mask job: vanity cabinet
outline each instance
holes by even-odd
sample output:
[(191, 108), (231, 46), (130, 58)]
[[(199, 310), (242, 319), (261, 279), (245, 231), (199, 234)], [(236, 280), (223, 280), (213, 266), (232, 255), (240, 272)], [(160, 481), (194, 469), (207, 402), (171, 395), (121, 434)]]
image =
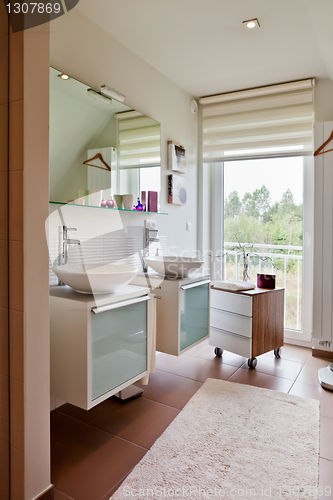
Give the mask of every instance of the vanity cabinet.
[(149, 373), (148, 349), (149, 345), (149, 289), (129, 285), (110, 295), (95, 296), (80, 294), (67, 287), (52, 287), (50, 292), (51, 342), (51, 394), (57, 398), (87, 410), (139, 380)]
[(209, 337), (209, 295), (210, 279), (206, 277), (187, 278), (175, 279), (164, 279), (159, 276), (149, 275), (147, 279), (144, 275), (135, 277), (134, 283), (143, 285), (148, 283), (156, 297), (156, 350), (162, 352), (177, 356), (181, 354), (203, 340)]
[(210, 344), (216, 346), (215, 355), (221, 355), (224, 349), (243, 356), (249, 358), (249, 366), (254, 368), (256, 364), (255, 357), (274, 349), (277, 358), (279, 355), (279, 348), (284, 344), (284, 289), (277, 289), (271, 290), (258, 288), (241, 292), (224, 291), (212, 285), (211, 292), (210, 331)]

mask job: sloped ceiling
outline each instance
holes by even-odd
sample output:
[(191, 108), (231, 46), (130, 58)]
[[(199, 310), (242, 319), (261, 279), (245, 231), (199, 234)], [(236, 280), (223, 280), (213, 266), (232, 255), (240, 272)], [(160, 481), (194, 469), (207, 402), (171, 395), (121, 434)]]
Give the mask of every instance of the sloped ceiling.
[[(90, 19), (190, 94), (196, 97), (311, 77), (333, 78), (333, 0), (80, 0), (77, 8)], [(243, 29), (242, 21), (256, 17), (260, 20), (261, 28), (252, 31)]]

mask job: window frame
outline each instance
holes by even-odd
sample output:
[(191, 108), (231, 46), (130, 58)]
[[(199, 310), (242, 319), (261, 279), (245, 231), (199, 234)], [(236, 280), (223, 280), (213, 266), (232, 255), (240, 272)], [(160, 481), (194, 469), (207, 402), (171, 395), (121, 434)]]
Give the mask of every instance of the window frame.
[[(285, 336), (285, 341), (291, 343), (303, 343), (305, 345), (311, 342), (313, 330), (313, 253), (314, 243), (313, 239), (314, 229), (314, 163), (312, 155), (303, 156), (303, 226), (302, 279), (302, 331), (285, 328), (284, 332)], [(224, 238), (224, 161), (210, 163), (211, 199), (211, 251), (213, 256), (219, 256), (225, 240)], [(217, 258), (211, 258), (211, 273), (214, 280), (222, 279), (223, 275), (223, 263), (221, 259)], [(203, 166), (208, 165), (204, 161)]]

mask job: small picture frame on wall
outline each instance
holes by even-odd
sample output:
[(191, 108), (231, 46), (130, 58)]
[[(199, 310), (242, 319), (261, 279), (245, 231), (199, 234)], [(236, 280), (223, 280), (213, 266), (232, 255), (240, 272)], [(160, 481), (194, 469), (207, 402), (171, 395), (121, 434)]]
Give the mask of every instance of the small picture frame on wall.
[(173, 141), (168, 141), (168, 169), (177, 172), (182, 173), (186, 173), (186, 151), (185, 147)]
[(186, 183), (186, 178), (182, 176), (172, 174), (168, 174), (168, 203), (171, 204), (182, 205), (182, 206), (186, 205), (187, 196)]

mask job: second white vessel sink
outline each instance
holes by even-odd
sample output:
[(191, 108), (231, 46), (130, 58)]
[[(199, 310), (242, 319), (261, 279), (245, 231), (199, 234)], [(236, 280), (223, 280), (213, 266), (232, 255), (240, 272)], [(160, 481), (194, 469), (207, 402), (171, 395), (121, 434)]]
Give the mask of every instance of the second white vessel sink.
[(154, 257), (150, 257), (144, 258), (148, 266), (155, 270), (158, 274), (172, 278), (186, 278), (191, 272), (199, 269), (203, 264), (205, 262), (194, 258), (181, 257), (173, 256), (156, 256)]
[(53, 270), (56, 275), (62, 282), (81, 293), (92, 294), (104, 294), (111, 293), (131, 282), (138, 272), (137, 268), (128, 265), (112, 264), (111, 263), (102, 265), (99, 263), (93, 263), (84, 265), (80, 264), (74, 264), (54, 265)]

